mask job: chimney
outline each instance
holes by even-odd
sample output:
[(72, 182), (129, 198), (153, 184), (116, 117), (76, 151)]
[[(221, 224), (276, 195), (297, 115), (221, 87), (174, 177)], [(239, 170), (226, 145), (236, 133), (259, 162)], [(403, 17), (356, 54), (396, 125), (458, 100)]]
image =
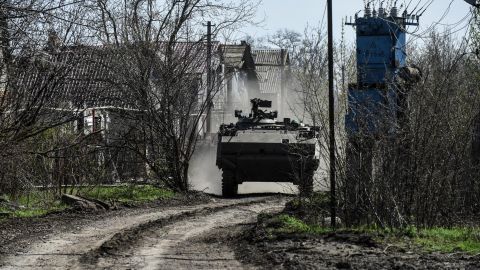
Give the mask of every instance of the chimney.
[(287, 50), (285, 49), (281, 49), (281, 57), (282, 65), (286, 65), (286, 60)]

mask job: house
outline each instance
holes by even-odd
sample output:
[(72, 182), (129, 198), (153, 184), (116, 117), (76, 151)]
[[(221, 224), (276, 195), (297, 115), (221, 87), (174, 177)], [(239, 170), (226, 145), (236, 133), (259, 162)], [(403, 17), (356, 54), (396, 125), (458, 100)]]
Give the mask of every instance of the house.
[(292, 77), (290, 67), (290, 57), (288, 51), (284, 49), (266, 49), (264, 50), (253, 50), (253, 55), (255, 63), (255, 67), (258, 78), (260, 96), (259, 97), (263, 99), (271, 100), (273, 108), (279, 112), (279, 117), (289, 117), (288, 108), (287, 97)]
[(237, 121), (234, 115), (234, 110), (242, 110), (247, 113), (250, 109), (250, 99), (257, 97), (259, 88), (251, 46), (244, 41), (239, 44), (222, 44), (219, 48), (218, 53), (220, 60), (219, 70), (217, 72), (220, 85), (214, 103), (212, 118), (213, 126), (213, 132), (218, 131), (219, 124), (226, 123), (232, 123)]
[[(25, 68), (21, 71), (10, 81), (12, 90), (18, 93), (32, 93), (29, 97), (25, 97), (27, 102), (35, 100), (33, 96), (42, 95), (41, 99), (36, 106), (41, 107), (41, 114), (37, 121), (50, 121), (52, 125), (62, 124), (64, 132), (86, 138), (78, 140), (88, 142), (90, 158), (97, 165), (106, 169), (110, 173), (105, 179), (130, 179), (145, 176), (145, 163), (132, 152), (123, 147), (121, 138), (133, 130), (129, 128), (135, 124), (124, 117), (126, 111), (132, 112), (136, 110), (134, 95), (122, 90), (122, 82), (118, 80), (115, 67), (119, 65), (119, 52), (98, 47), (74, 46), (76, 47), (65, 47), (60, 50), (43, 52), (36, 57), (23, 64)], [(58, 166), (65, 166), (66, 161), (57, 161), (57, 167), (54, 171), (62, 171)], [(67, 178), (63, 183), (70, 183)]]
[[(167, 69), (175, 69), (172, 82), (180, 73), (182, 80), (177, 81), (179, 87), (195, 87), (196, 97), (186, 95), (178, 98), (178, 106), (181, 111), (182, 98), (197, 98), (200, 105), (207, 95), (206, 44), (197, 42), (176, 42), (173, 47), (174, 52), (168, 55), (180, 64), (173, 67), (161, 65), (161, 60), (167, 57), (166, 44), (159, 44), (160, 49), (156, 50), (159, 64), (153, 66), (152, 70), (142, 70), (142, 64), (135, 56), (136, 50), (119, 47), (73, 46), (45, 51), (33, 60), (29, 59), (25, 64), (25, 69), (17, 74), (12, 82), (12, 87), (23, 93), (42, 93), (43, 111), (50, 111), (50, 117), (63, 116), (61, 122), (70, 127), (70, 131), (88, 137), (89, 147), (97, 153), (94, 158), (99, 166), (107, 169), (110, 176), (105, 178), (119, 180), (144, 178), (148, 172), (148, 167), (138, 152), (149, 154), (152, 150), (140, 140), (132, 139), (142, 135), (137, 122), (145, 109), (161, 109), (161, 103), (158, 108), (144, 108), (148, 102), (142, 99), (161, 99), (163, 94), (160, 89), (155, 97), (147, 96), (143, 92), (141, 76), (132, 75), (149, 73), (149, 87), (162, 87), (162, 82), (169, 73)], [(212, 55), (212, 76), (221, 78), (225, 76), (216, 72), (221, 69), (219, 63), (219, 53)], [(199, 111), (198, 114), (189, 114), (194, 118), (206, 119), (206, 111)], [(199, 134), (206, 134), (205, 125), (197, 125)], [(213, 52), (219, 51), (218, 42), (212, 45)], [(34, 100), (34, 94), (27, 98)], [(127, 146), (125, 138), (130, 138)], [(140, 143), (131, 144), (132, 140)]]

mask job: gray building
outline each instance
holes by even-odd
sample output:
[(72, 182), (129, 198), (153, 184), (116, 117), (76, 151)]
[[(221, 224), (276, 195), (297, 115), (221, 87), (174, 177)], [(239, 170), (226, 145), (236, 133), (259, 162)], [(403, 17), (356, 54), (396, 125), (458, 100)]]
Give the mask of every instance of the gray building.
[(258, 89), (258, 79), (256, 74), (254, 61), (250, 45), (244, 42), (237, 44), (224, 44), (219, 47), (220, 67), (219, 65), (218, 76), (220, 85), (218, 89), (219, 91), (216, 97), (214, 109), (215, 115), (213, 132), (217, 132), (218, 128), (221, 123), (226, 123), (235, 122), (234, 111), (237, 109), (246, 112), (250, 109), (250, 99), (257, 97)]
[[(125, 150), (123, 138), (132, 131), (135, 123), (131, 116), (135, 111), (136, 100), (134, 94), (122, 88), (122, 83), (116, 73), (122, 56), (121, 51), (92, 47), (76, 46), (78, 47), (66, 47), (53, 51), (49, 51), (25, 63), (26, 67), (11, 80), (11, 89), (18, 93), (39, 93), (43, 95), (42, 100), (35, 101), (41, 109), (36, 121), (41, 122), (46, 126), (60, 124), (65, 136), (77, 137), (79, 142), (87, 144), (88, 160), (100, 167), (107, 168), (109, 181), (144, 177), (146, 167), (142, 160), (135, 155), (134, 151)], [(66, 158), (55, 159), (55, 173), (63, 172), (63, 167), (69, 166)], [(78, 154), (65, 152), (76, 150), (72, 148), (62, 150), (56, 155), (64, 157), (71, 157)], [(37, 97), (29, 96), (24, 102), (32, 102)], [(72, 179), (64, 179), (60, 181), (66, 184), (71, 183)], [(58, 178), (69, 178), (59, 174)], [(145, 145), (139, 147), (145, 150)]]
[(287, 109), (288, 105), (286, 100), (292, 79), (290, 67), (290, 57), (288, 51), (283, 49), (267, 49), (265, 50), (253, 50), (253, 55), (255, 63), (255, 67), (258, 79), (260, 98), (272, 100), (272, 105), (274, 109), (279, 111), (279, 117), (288, 117)]

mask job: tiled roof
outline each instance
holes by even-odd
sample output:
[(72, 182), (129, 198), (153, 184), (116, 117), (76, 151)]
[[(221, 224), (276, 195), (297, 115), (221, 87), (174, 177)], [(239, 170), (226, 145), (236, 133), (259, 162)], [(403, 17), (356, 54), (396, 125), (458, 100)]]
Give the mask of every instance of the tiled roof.
[(255, 65), (266, 65), (279, 66), (288, 65), (289, 58), (288, 54), (286, 50), (276, 49), (273, 49), (269, 50), (253, 50), (253, 54), (255, 62)]
[(68, 106), (81, 107), (85, 106), (89, 107), (96, 106), (126, 106), (127, 99), (125, 91), (121, 91), (117, 86), (113, 67), (116, 59), (115, 53), (94, 48), (86, 48), (84, 47), (43, 56), (34, 63), (27, 69), (20, 73), (14, 81), (15, 85), (14, 89), (21, 91), (30, 91), (35, 94), (42, 88), (48, 95), (48, 106), (63, 108)]
[(247, 49), (247, 45), (245, 44), (241, 44), (243, 45), (222, 45), (220, 48), (222, 63), (226, 65), (226, 67), (241, 68), (242, 68), (245, 61), (245, 54)]
[[(189, 64), (189, 72), (194, 73), (202, 73), (206, 72), (207, 54), (207, 44), (203, 42), (177, 42), (173, 45), (174, 57), (180, 62)], [(220, 44), (217, 40), (212, 43), (212, 66), (218, 65), (219, 61), (216, 54), (220, 47)], [(161, 46), (159, 50), (160, 53), (165, 52), (166, 54), (166, 43), (161, 43)]]
[(282, 77), (282, 73), (283, 67), (277, 66), (257, 66), (256, 68), (257, 76), (259, 81), (260, 89), (260, 93), (267, 94), (280, 93), (281, 89)]
[[(36, 93), (40, 89), (47, 89), (49, 106), (62, 107), (68, 106), (81, 107), (105, 107), (110, 106), (128, 108), (134, 107), (138, 97), (130, 89), (135, 86), (129, 85), (129, 72), (138, 72), (138, 65), (131, 54), (133, 50), (113, 49), (94, 47), (71, 47), (59, 52), (51, 54), (46, 54), (15, 76), (14, 87), (20, 91)], [(194, 74), (203, 73), (206, 67), (206, 47), (199, 43), (185, 43), (175, 43), (173, 56), (186, 64), (181, 66), (182, 72)], [(160, 59), (165, 59), (162, 55), (163, 48), (160, 48)], [(212, 49), (213, 53), (218, 47), (218, 43)]]

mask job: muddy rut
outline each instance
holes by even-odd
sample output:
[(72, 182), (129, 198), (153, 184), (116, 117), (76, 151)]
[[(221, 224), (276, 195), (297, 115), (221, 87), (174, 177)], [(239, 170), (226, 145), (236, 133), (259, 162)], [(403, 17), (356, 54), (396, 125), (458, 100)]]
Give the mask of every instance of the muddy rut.
[(22, 252), (6, 255), (1, 261), (1, 269), (229, 269), (249, 269), (254, 268), (242, 264), (235, 259), (233, 251), (223, 243), (208, 243), (209, 235), (227, 234), (231, 226), (254, 221), (260, 213), (281, 211), (286, 200), (282, 197), (259, 197), (230, 200), (220, 200), (206, 204), (194, 206), (169, 208), (145, 213), (108, 218), (96, 221), (73, 230), (43, 237), (32, 242), (28, 248)]

